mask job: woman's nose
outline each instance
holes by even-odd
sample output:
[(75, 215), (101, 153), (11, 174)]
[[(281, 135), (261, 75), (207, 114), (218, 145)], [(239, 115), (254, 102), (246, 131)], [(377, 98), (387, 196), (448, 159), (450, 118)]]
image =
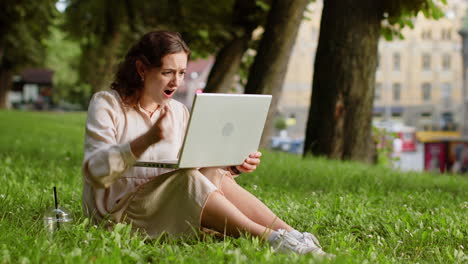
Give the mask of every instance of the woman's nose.
[(175, 86), (179, 86), (181, 85), (183, 81), (183, 77), (178, 74), (177, 73), (173, 79), (173, 85)]

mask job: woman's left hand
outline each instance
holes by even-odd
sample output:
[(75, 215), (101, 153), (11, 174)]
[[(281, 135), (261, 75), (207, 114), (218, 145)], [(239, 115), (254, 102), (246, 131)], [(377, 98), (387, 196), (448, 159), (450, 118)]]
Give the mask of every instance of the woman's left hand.
[(255, 171), (257, 167), (260, 163), (260, 158), (262, 155), (262, 153), (260, 152), (253, 152), (255, 153), (251, 153), (240, 166), (236, 166), (236, 167), (239, 171), (243, 173), (247, 173)]

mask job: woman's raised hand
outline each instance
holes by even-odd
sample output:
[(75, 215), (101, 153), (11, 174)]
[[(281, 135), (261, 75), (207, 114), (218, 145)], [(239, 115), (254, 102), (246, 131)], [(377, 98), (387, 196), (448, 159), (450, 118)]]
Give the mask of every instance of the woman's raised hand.
[(132, 141), (130, 145), (132, 152), (137, 159), (148, 147), (157, 142), (161, 140), (167, 140), (171, 138), (173, 134), (173, 130), (174, 118), (172, 110), (166, 105), (165, 105), (159, 118), (155, 124), (144, 134)]
[(168, 140), (173, 134), (173, 130), (174, 118), (173, 113), (169, 106), (165, 105), (159, 118), (156, 122), (150, 129), (147, 133), (149, 139), (151, 144), (153, 144), (161, 140)]
[(258, 152), (251, 153), (244, 161), (240, 166), (236, 166), (237, 169), (241, 172), (246, 173), (255, 171), (257, 167), (260, 163), (260, 158), (262, 155), (262, 153), (257, 151)]

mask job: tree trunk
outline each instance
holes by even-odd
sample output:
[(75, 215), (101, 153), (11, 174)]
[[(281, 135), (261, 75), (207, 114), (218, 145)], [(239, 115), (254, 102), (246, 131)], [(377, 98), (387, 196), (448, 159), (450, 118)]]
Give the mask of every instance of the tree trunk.
[(236, 37), (222, 48), (218, 53), (214, 64), (210, 72), (204, 92), (213, 93), (226, 93), (234, 86), (235, 77), (239, 70), (243, 56), (248, 47), (248, 44), (251, 38), (251, 31), (240, 37)]
[(307, 126), (304, 154), (322, 155), (336, 159), (370, 161), (370, 153), (372, 144), (371, 131), (371, 122), (378, 48), (382, 14), (379, 1), (371, 0), (362, 0), (357, 2), (353, 0), (329, 0), (324, 2), (319, 39), (314, 68), (313, 90)]
[(3, 63), (4, 57), (5, 51), (4, 53), (4, 49), (1, 45), (0, 48), (0, 65), (4, 64)]
[(5, 109), (7, 106), (7, 95), (11, 88), (12, 82), (12, 75), (11, 71), (7, 70), (2, 67), (0, 67), (0, 109)]
[(272, 94), (273, 96), (261, 142), (260, 147), (267, 148), (274, 129), (274, 120), (281, 91), (289, 60), (290, 55), (295, 42), (300, 24), (302, 20), (305, 9), (309, 1), (305, 0), (287, 1), (289, 0), (273, 0), (266, 24), (265, 29), (257, 54), (249, 72), (248, 82), (245, 89), (245, 93), (250, 94)]
[(209, 74), (206, 87), (204, 88), (204, 92), (223, 93), (228, 92), (235, 84), (235, 77), (238, 73), (240, 68), (243, 56), (248, 47), (253, 31), (260, 23), (259, 19), (253, 17), (258, 16), (258, 12), (262, 12), (257, 5), (255, 1), (247, 0), (236, 0), (233, 7), (232, 24), (234, 28), (240, 29), (242, 33), (232, 32), (233, 38), (224, 47), (219, 50), (214, 64)]

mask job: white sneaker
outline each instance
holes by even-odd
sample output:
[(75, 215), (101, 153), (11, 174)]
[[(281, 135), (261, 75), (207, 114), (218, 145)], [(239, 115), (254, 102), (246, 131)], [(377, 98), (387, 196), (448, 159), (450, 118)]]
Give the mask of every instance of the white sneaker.
[(329, 258), (332, 258), (337, 257), (333, 254), (327, 253), (323, 251), (321, 246), (318, 240), (313, 234), (306, 232), (301, 233), (295, 230), (288, 232), (293, 236), (300, 242), (306, 245), (311, 248), (314, 248), (315, 250), (311, 251), (318, 256)]
[(303, 235), (302, 236), (298, 238), (298, 240), (308, 245), (315, 246), (322, 248), (317, 238), (312, 234), (307, 232), (304, 232), (299, 234)]
[(283, 229), (279, 229), (268, 241), (275, 251), (282, 253), (290, 253), (292, 252), (300, 254), (306, 254), (311, 253), (315, 251), (320, 248), (315, 247), (311, 247), (301, 242), (292, 234)]

